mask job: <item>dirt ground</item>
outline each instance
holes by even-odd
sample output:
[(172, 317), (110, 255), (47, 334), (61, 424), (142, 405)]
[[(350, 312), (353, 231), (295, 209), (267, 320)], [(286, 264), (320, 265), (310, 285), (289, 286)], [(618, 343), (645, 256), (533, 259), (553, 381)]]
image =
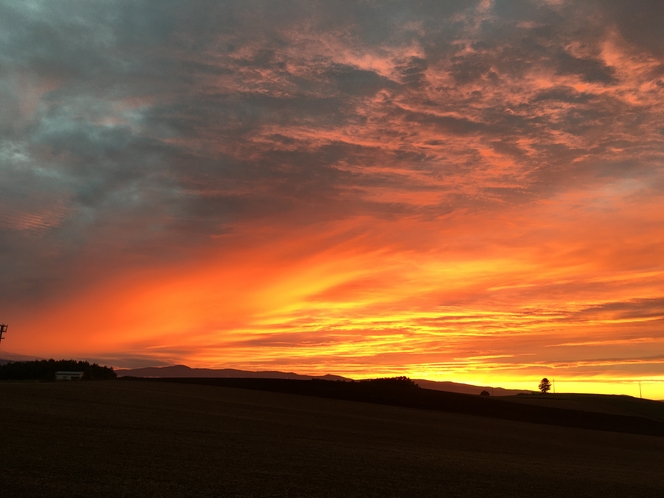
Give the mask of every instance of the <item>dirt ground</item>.
[(387, 497), (391, 496), (602, 497), (664, 497), (664, 438), (559, 427), (345, 401), (210, 386), (124, 381), (42, 383), (30, 382), (0, 383), (0, 494), (4, 496), (117, 497), (246, 496), (253, 497), (338, 496)]

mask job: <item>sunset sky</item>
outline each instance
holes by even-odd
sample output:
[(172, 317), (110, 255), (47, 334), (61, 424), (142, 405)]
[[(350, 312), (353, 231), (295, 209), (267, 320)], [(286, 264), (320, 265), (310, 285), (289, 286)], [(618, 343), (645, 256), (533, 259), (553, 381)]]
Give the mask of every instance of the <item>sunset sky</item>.
[(10, 324), (0, 354), (93, 360), (116, 367), (181, 364), (192, 366), (339, 374), (357, 378), (397, 375), (535, 390), (542, 377), (555, 378), (557, 391), (631, 394), (664, 400), (664, 1), (468, 1), (108, 0), (0, 0), (0, 323)]

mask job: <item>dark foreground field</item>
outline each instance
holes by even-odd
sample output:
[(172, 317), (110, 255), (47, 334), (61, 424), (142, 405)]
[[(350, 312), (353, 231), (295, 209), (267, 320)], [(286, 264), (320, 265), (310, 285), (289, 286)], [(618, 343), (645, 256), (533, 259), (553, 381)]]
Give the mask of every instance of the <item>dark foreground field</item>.
[(182, 383), (248, 389), (328, 398), (448, 412), (517, 421), (586, 429), (602, 430), (664, 437), (664, 403), (625, 396), (558, 394), (540, 394), (496, 397), (472, 395), (420, 388), (406, 377), (388, 379), (378, 379), (355, 382), (334, 382), (318, 380), (307, 381), (278, 378), (147, 378), (142, 381), (151, 382)]
[(133, 381), (76, 382), (72, 383), (0, 383), (0, 496), (104, 497), (141, 496), (531, 496), (664, 497), (664, 438), (660, 437), (553, 426), (441, 412), (213, 386)]

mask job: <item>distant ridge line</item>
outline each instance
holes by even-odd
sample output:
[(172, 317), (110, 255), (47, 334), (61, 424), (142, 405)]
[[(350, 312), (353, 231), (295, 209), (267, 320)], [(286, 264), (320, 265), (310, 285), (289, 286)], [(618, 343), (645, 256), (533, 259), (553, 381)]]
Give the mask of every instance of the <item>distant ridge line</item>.
[(352, 379), (336, 375), (330, 375), (314, 376), (297, 374), (293, 372), (267, 371), (247, 371), (235, 369), (222, 369), (192, 368), (185, 365), (172, 365), (174, 366), (154, 367), (148, 367), (133, 369), (120, 369), (114, 370), (119, 377), (125, 377), (129, 376), (136, 377), (161, 378), (271, 378), (303, 380), (319, 379), (337, 381), (351, 381)]
[[(353, 379), (337, 375), (330, 374), (319, 376), (304, 375), (291, 372), (269, 371), (248, 371), (236, 369), (226, 369), (192, 368), (185, 365), (175, 365), (159, 367), (148, 367), (133, 369), (122, 369), (114, 370), (119, 377), (166, 378), (261, 378), (307, 380), (318, 379), (336, 381), (352, 381)], [(434, 381), (422, 379), (413, 379), (420, 387), (433, 390), (469, 394), (479, 394), (484, 390), (496, 396), (509, 396), (524, 393), (531, 393), (531, 391), (506, 389), (498, 387), (479, 386), (447, 381)]]

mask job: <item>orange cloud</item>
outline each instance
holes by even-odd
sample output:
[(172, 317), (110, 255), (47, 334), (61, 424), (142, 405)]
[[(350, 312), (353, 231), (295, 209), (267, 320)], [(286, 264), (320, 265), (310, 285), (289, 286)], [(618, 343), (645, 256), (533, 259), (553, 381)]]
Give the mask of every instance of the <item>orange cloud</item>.
[[(122, 4), (71, 13), (65, 8), (8, 6), (7, 36), (1, 40), (9, 80), (20, 83), (0, 88), (3, 100), (0, 187), (0, 254), (4, 279), (0, 294), (1, 318), (12, 325), (6, 348), (35, 356), (81, 356), (123, 365), (166, 363), (370, 376), (393, 374), (533, 388), (544, 374), (573, 389), (629, 391), (640, 379), (664, 399), (661, 350), (664, 303), (662, 130), (664, 121), (661, 42), (653, 34), (662, 9), (652, 4), (636, 30), (618, 4), (543, 3), (516, 14), (495, 3), (419, 2), (406, 8), (349, 2), (343, 11), (323, 3), (303, 8), (299, 3), (258, 1), (253, 8), (225, 3), (205, 8), (126, 9)], [(122, 22), (147, 27), (138, 34)]]

